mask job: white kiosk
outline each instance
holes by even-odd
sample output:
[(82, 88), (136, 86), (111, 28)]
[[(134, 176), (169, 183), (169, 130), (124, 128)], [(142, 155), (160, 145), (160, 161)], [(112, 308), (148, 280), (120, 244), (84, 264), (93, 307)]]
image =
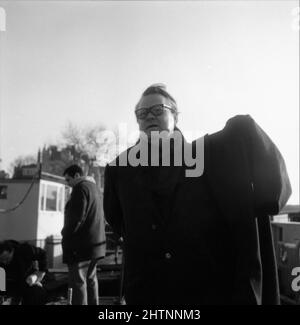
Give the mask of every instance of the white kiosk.
[(50, 267), (60, 267), (62, 251), (60, 243), (61, 235), (60, 233), (64, 223), (64, 209), (66, 198), (69, 193), (69, 188), (65, 186), (64, 179), (65, 178), (42, 172), (38, 178), (28, 178), (26, 168), (23, 172), (27, 178), (0, 179), (0, 240), (11, 239), (19, 241), (27, 241), (36, 246), (52, 250), (50, 257), (48, 253)]

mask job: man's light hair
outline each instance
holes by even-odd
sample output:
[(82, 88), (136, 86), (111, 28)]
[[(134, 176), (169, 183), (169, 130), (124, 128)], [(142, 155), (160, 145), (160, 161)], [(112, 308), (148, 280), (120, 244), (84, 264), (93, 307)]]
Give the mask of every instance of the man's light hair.
[[(143, 92), (141, 98), (148, 95), (158, 94), (161, 95), (170, 101), (172, 108), (173, 110), (174, 108), (174, 114), (176, 117), (177, 119), (178, 111), (177, 104), (175, 100), (169, 93), (166, 89), (166, 87), (164, 84), (158, 83), (150, 86)], [(141, 99), (140, 99), (135, 108), (136, 110), (141, 100)]]

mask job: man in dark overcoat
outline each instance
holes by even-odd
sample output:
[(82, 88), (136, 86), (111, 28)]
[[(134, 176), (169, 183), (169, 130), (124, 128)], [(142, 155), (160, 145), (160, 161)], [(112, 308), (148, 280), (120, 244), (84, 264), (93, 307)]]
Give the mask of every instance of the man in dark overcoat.
[(89, 176), (83, 176), (83, 171), (81, 167), (77, 165), (73, 165), (64, 170), (64, 175), (66, 182), (72, 189), (71, 195), (65, 206), (65, 220), (62, 232), (63, 261), (68, 265), (69, 273), (69, 285), (72, 289), (72, 304), (77, 305), (98, 305), (99, 301), (98, 296), (97, 262), (105, 256), (106, 249), (105, 230), (104, 217), (101, 208), (100, 196), (95, 182), (93, 178)]
[[(199, 138), (189, 145), (176, 125), (178, 114), (176, 102), (163, 85), (153, 85), (146, 89), (135, 108), (135, 112), (141, 133), (139, 141), (106, 167), (105, 173), (104, 206), (105, 217), (116, 233), (124, 239), (125, 277), (125, 299), (127, 304), (160, 305), (227, 305), (244, 304), (248, 305), (279, 304), (278, 278), (269, 216), (279, 213), (292, 192), (284, 161), (277, 147), (250, 116), (237, 116), (229, 120), (222, 131)], [(166, 156), (162, 143), (166, 138), (170, 140), (169, 150)], [(169, 164), (162, 164), (167, 155), (172, 158)], [(166, 134), (156, 141), (161, 132)], [(182, 164), (178, 163), (182, 156)], [(188, 153), (192, 152), (190, 159)]]

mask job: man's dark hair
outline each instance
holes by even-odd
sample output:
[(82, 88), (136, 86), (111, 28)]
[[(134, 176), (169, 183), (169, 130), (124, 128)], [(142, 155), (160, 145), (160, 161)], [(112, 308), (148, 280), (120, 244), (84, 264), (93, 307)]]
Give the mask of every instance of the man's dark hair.
[(83, 176), (83, 171), (81, 167), (75, 164), (73, 165), (72, 165), (68, 167), (64, 170), (63, 176), (68, 175), (71, 177), (74, 177), (77, 172), (80, 176)]
[(14, 248), (14, 244), (13, 241), (7, 240), (0, 242), (0, 255), (5, 251), (12, 252)]

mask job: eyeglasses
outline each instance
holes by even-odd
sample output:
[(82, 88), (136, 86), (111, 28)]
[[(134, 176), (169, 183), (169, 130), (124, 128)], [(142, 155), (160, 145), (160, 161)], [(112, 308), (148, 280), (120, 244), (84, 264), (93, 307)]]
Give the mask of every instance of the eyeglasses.
[(137, 109), (135, 112), (137, 118), (140, 119), (145, 119), (149, 113), (150, 111), (154, 116), (158, 116), (162, 115), (166, 108), (167, 109), (169, 110), (173, 113), (177, 111), (176, 110), (169, 106), (164, 104), (157, 104), (147, 108), (146, 107), (144, 108)]

